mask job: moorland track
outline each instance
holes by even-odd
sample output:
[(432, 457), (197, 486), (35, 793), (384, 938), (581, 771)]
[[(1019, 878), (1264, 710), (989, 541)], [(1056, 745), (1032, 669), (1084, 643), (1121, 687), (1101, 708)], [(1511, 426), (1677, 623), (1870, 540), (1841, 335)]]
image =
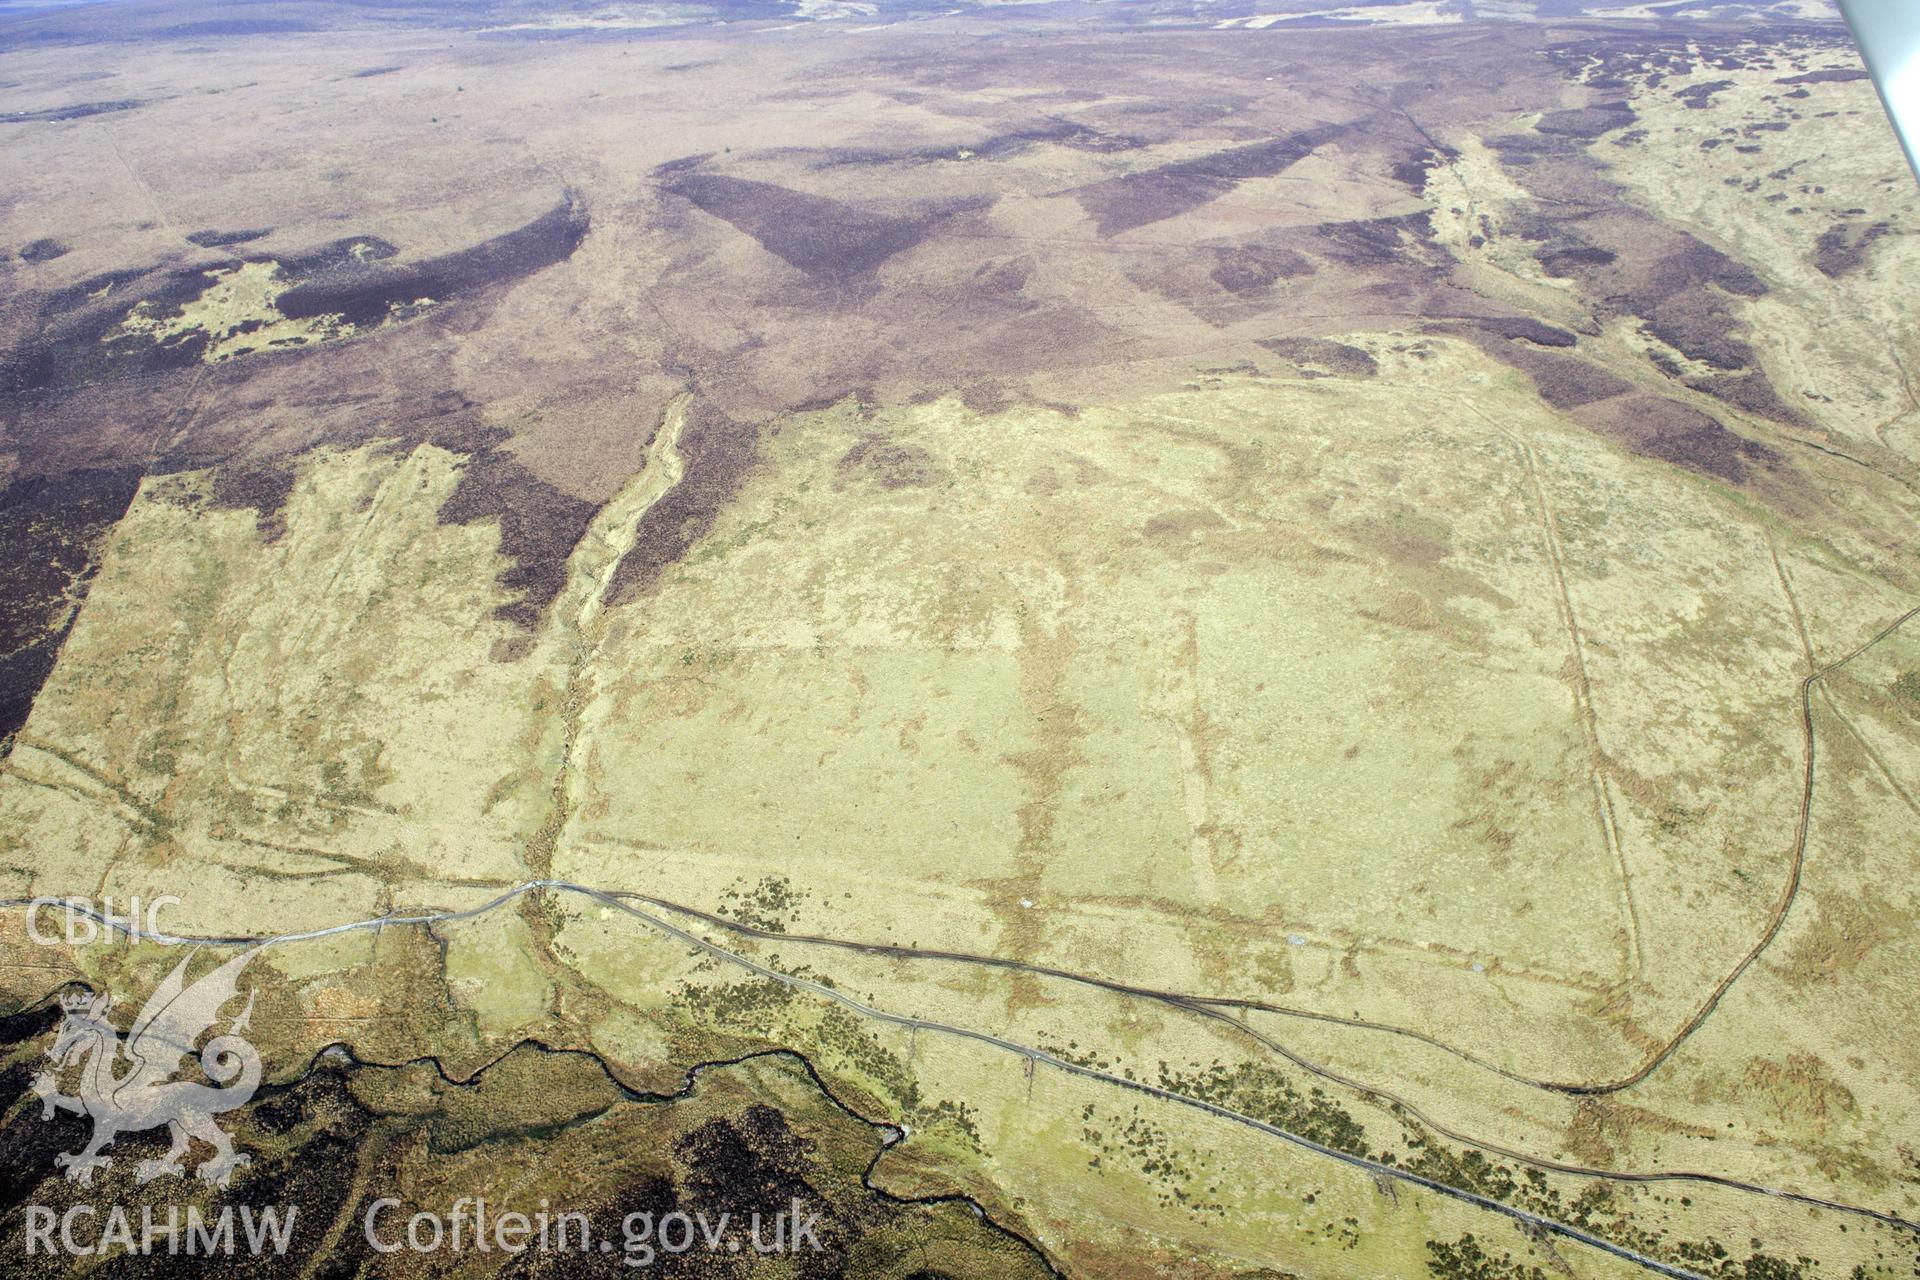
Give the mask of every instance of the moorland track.
[[(466, 910), (377, 917), (284, 935), (196, 937), (149, 932), (99, 914), (78, 902), (67, 908), (133, 939), (167, 945), (271, 946), (403, 925), (427, 926), (477, 918), (533, 892), (558, 891), (580, 894), (637, 919), (669, 939), (792, 989), (803, 991), (868, 1018), (916, 1032), (945, 1035), (996, 1048), (1057, 1071), (1188, 1108), (1272, 1136), (1304, 1150), (1367, 1172), (1375, 1178), (1414, 1186), (1506, 1217), (1532, 1232), (1557, 1236), (1591, 1247), (1658, 1274), (1684, 1280), (1706, 1280), (1702, 1276), (1615, 1243), (1575, 1225), (1547, 1218), (1479, 1193), (1451, 1185), (1401, 1167), (1344, 1151), (1212, 1102), (1070, 1060), (986, 1032), (878, 1009), (824, 984), (761, 964), (632, 905), (639, 895), (623, 895), (565, 881), (544, 880), (519, 885), (482, 905)], [(1835, 1204), (1832, 1208), (1880, 1218), (1884, 1215)], [(27, 906), (38, 900), (13, 898), (0, 905)], [(804, 1055), (798, 1055), (817, 1080), (818, 1072)], [(1908, 1227), (1902, 1220), (1888, 1217), (1886, 1221)]]
[[(1592, 1246), (1659, 1274), (1683, 1277), (1695, 1275), (1566, 1224), (1387, 1163), (1340, 1150), (1211, 1102), (1080, 1063), (982, 1031), (891, 1012), (860, 1002), (820, 983), (763, 965), (633, 906), (640, 902), (744, 937), (831, 948), (897, 959), (960, 963), (1045, 977), (1157, 1003), (1226, 1026), (1305, 1072), (1386, 1107), (1390, 1112), (1453, 1142), (1528, 1166), (1568, 1176), (1630, 1184), (1677, 1182), (1710, 1185), (1862, 1217), (1919, 1234), (1920, 1225), (1886, 1212), (1698, 1171), (1614, 1171), (1532, 1156), (1439, 1124), (1403, 1097), (1313, 1062), (1248, 1024), (1245, 1014), (1255, 1012), (1389, 1034), (1423, 1044), (1513, 1083), (1572, 1097), (1602, 1096), (1631, 1088), (1652, 1075), (1710, 1018), (1727, 992), (1776, 939), (1799, 893), (1809, 837), (1816, 767), (1812, 693), (1829, 676), (1891, 636), (1920, 612), (1916, 605), (1845, 656), (1808, 674), (1798, 689), (1804, 751), (1801, 797), (1789, 873), (1760, 937), (1673, 1036), (1626, 1076), (1602, 1082), (1563, 1082), (1527, 1077), (1419, 1030), (1245, 999), (1202, 996), (1143, 986), (1002, 957), (758, 929), (697, 908), (633, 891), (608, 890), (545, 877), (507, 888), (491, 901), (470, 910), (382, 916), (288, 935), (188, 937), (145, 933), (71, 903), (71, 909), (135, 938), (171, 945), (262, 945), (311, 939), (391, 925), (429, 925), (474, 918), (525, 895), (550, 890), (581, 894), (607, 904), (704, 953), (889, 1024), (979, 1042), (1063, 1072), (1186, 1106), (1285, 1140), (1308, 1151), (1501, 1214), (1527, 1227)], [(625, 549), (617, 546), (605, 574), (596, 574), (578, 620), (583, 632), (593, 631), (606, 586)], [(1559, 570), (1557, 540), (1530, 448), (1503, 431), (1520, 449), (1546, 515), (1549, 546)], [(656, 443), (674, 464), (679, 422), (671, 412)], [(1580, 638), (1561, 575), (1561, 603), (1577, 647)], [(1812, 664), (1803, 623), (1782, 569), (1781, 580)], [(646, 496), (648, 507), (679, 479), (678, 467), (668, 467), (666, 485)], [(28, 906), (44, 899), (12, 899), (0, 906)]]
[(1618, 1092), (1638, 1084), (1659, 1069), (1712, 1015), (1725, 995), (1777, 937), (1798, 896), (1803, 877), (1815, 789), (1816, 745), (1812, 695), (1824, 680), (1900, 630), (1909, 621), (1920, 613), (1920, 606), (1909, 609), (1847, 655), (1809, 674), (1799, 685), (1799, 709), (1804, 748), (1802, 793), (1787, 879), (1760, 936), (1727, 975), (1720, 980), (1677, 1032), (1630, 1074), (1613, 1081), (1580, 1085), (1543, 1082), (1543, 1087), (1570, 1094), (1597, 1095)]
[[(1255, 1130), (1386, 1179), (1407, 1183), (1501, 1214), (1528, 1227), (1584, 1243), (1663, 1275), (1694, 1278), (1696, 1274), (1627, 1249), (1585, 1230), (1391, 1164), (1331, 1147), (1260, 1119), (1187, 1094), (1063, 1058), (1049, 1051), (974, 1029), (880, 1009), (816, 981), (762, 964), (632, 904), (640, 902), (744, 936), (773, 941), (812, 943), (895, 958), (967, 962), (1055, 977), (1126, 995), (1150, 999), (1224, 1025), (1318, 1077), (1386, 1104), (1389, 1110), (1453, 1141), (1521, 1163), (1560, 1174), (1626, 1184), (1677, 1182), (1710, 1185), (1865, 1218), (1920, 1235), (1920, 1225), (1892, 1213), (1709, 1173), (1685, 1171), (1622, 1171), (1593, 1168), (1534, 1157), (1448, 1129), (1389, 1092), (1318, 1066), (1216, 1007), (1192, 998), (999, 958), (787, 934), (744, 925), (718, 915), (637, 892), (602, 889), (563, 880), (538, 880), (516, 885), (479, 906), (460, 910), (382, 916), (281, 935), (179, 935), (151, 932), (101, 914), (81, 902), (65, 903), (66, 909), (135, 940), (171, 946), (269, 946), (397, 926), (429, 926), (476, 919), (525, 896), (550, 891), (577, 894), (609, 906), (706, 955), (891, 1025), (983, 1043), (1068, 1074), (1182, 1105)], [(7, 899), (0, 906), (29, 907), (49, 899)]]
[[(1531, 1227), (1597, 1247), (1661, 1274), (1686, 1277), (1693, 1274), (1609, 1243), (1583, 1230), (1388, 1164), (1342, 1151), (1210, 1102), (1078, 1063), (981, 1031), (880, 1010), (810, 980), (760, 964), (631, 905), (640, 902), (743, 937), (831, 948), (896, 959), (950, 962), (1020, 972), (1155, 1002), (1227, 1026), (1317, 1078), (1386, 1104), (1390, 1110), (1456, 1143), (1558, 1174), (1629, 1184), (1675, 1182), (1711, 1185), (1870, 1219), (1920, 1235), (1920, 1225), (1895, 1214), (1709, 1173), (1682, 1170), (1624, 1171), (1577, 1165), (1523, 1153), (1437, 1123), (1403, 1097), (1313, 1062), (1247, 1024), (1244, 1013), (1260, 1012), (1400, 1036), (1426, 1045), (1515, 1083), (1570, 1096), (1602, 1096), (1631, 1088), (1655, 1072), (1709, 1019), (1727, 992), (1777, 936), (1799, 892), (1810, 826), (1815, 770), (1812, 694), (1824, 679), (1890, 637), (1920, 612), (1919, 605), (1896, 618), (1850, 653), (1805, 677), (1800, 686), (1800, 716), (1805, 749), (1801, 802), (1790, 873), (1761, 936), (1670, 1039), (1629, 1075), (1606, 1082), (1568, 1083), (1526, 1077), (1417, 1030), (1238, 998), (1208, 997), (1137, 985), (1003, 957), (759, 929), (701, 909), (635, 891), (602, 889), (560, 880), (540, 879), (507, 888), (489, 902), (468, 910), (393, 914), (284, 935), (185, 936), (149, 933), (103, 917), (78, 903), (67, 907), (133, 938), (169, 945), (262, 945), (307, 940), (393, 925), (430, 925), (474, 918), (530, 893), (551, 890), (588, 895), (712, 956), (891, 1024), (984, 1043), (1062, 1071), (1207, 1112), (1350, 1165), (1487, 1208)], [(0, 906), (30, 906), (45, 899), (9, 899)]]

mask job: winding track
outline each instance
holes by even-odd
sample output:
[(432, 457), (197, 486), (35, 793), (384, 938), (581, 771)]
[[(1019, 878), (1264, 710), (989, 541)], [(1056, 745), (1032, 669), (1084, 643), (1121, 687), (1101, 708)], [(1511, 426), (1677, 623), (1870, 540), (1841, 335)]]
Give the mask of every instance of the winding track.
[[(1551, 1219), (1405, 1169), (1333, 1148), (1267, 1122), (1200, 1099), (1061, 1058), (1044, 1050), (980, 1031), (879, 1009), (816, 981), (783, 972), (736, 953), (630, 904), (626, 896), (562, 880), (541, 880), (524, 883), (479, 906), (462, 910), (378, 917), (288, 934), (190, 937), (148, 931), (105, 916), (78, 902), (63, 902), (66, 909), (134, 939), (171, 946), (270, 946), (398, 925), (432, 925), (476, 918), (532, 892), (561, 891), (582, 895), (642, 921), (657, 932), (702, 953), (841, 1006), (868, 1018), (916, 1031), (945, 1035), (997, 1048), (1058, 1071), (1196, 1110), (1281, 1140), (1305, 1150), (1367, 1172), (1375, 1178), (1405, 1183), (1509, 1218), (1528, 1230), (1569, 1239), (1675, 1280), (1708, 1280), (1704, 1276), (1634, 1251), (1574, 1225)], [(31, 906), (49, 899), (7, 899), (0, 906)]]
[[(1604, 1170), (1533, 1156), (1459, 1132), (1433, 1120), (1405, 1098), (1312, 1062), (1227, 1011), (1254, 1011), (1363, 1028), (1412, 1038), (1514, 1082), (1571, 1096), (1597, 1096), (1626, 1090), (1654, 1073), (1710, 1017), (1725, 994), (1776, 938), (1799, 892), (1809, 834), (1815, 770), (1812, 694), (1821, 681), (1892, 635), (1920, 612), (1919, 605), (1896, 618), (1850, 653), (1805, 677), (1799, 689), (1805, 755), (1802, 796), (1790, 874), (1762, 935), (1671, 1038), (1628, 1076), (1601, 1083), (1568, 1083), (1529, 1079), (1416, 1030), (1239, 999), (1205, 997), (1124, 983), (1038, 964), (993, 956), (758, 929), (685, 904), (633, 891), (601, 889), (563, 880), (535, 879), (508, 889), (473, 909), (383, 916), (284, 935), (184, 936), (149, 932), (103, 916), (82, 903), (64, 902), (63, 907), (133, 938), (168, 945), (265, 945), (308, 940), (390, 925), (429, 925), (474, 918), (530, 893), (553, 889), (587, 896), (641, 920), (660, 933), (762, 976), (833, 1001), (876, 1020), (989, 1045), (1062, 1071), (1200, 1110), (1383, 1177), (1410, 1183), (1502, 1214), (1530, 1227), (1596, 1247), (1661, 1274), (1686, 1277), (1693, 1274), (1612, 1244), (1586, 1231), (1384, 1163), (1343, 1152), (1255, 1118), (1187, 1095), (1062, 1059), (1045, 1051), (984, 1032), (878, 1009), (811, 980), (781, 972), (712, 943), (631, 904), (641, 902), (748, 938), (830, 948), (891, 958), (959, 963), (1033, 974), (1167, 1005), (1199, 1017), (1222, 1023), (1314, 1076), (1385, 1102), (1448, 1140), (1555, 1173), (1627, 1183), (1690, 1182), (1711, 1185), (1863, 1217), (1920, 1235), (1920, 1225), (1894, 1214), (1704, 1172)], [(0, 899), (0, 906), (31, 907), (49, 899)]]
[[(637, 892), (604, 889), (541, 877), (507, 889), (489, 902), (468, 910), (383, 916), (292, 934), (191, 937), (151, 933), (102, 917), (83, 904), (67, 902), (65, 908), (138, 939), (170, 945), (270, 945), (402, 924), (427, 925), (473, 918), (529, 893), (552, 889), (585, 895), (643, 921), (656, 931), (771, 980), (811, 993), (881, 1022), (984, 1043), (1061, 1071), (1203, 1111), (1330, 1158), (1496, 1212), (1528, 1227), (1585, 1243), (1659, 1274), (1686, 1277), (1694, 1275), (1574, 1227), (1403, 1169), (1342, 1151), (1216, 1104), (1074, 1062), (985, 1032), (889, 1012), (853, 999), (827, 986), (762, 965), (631, 905), (638, 901), (744, 936), (899, 958), (972, 964), (1047, 977), (1160, 1003), (1226, 1025), (1314, 1076), (1381, 1101), (1449, 1140), (1534, 1167), (1567, 1175), (1631, 1183), (1698, 1182), (1864, 1217), (1920, 1235), (1920, 1225), (1893, 1214), (1707, 1173), (1686, 1171), (1626, 1172), (1579, 1166), (1523, 1153), (1443, 1127), (1402, 1097), (1312, 1062), (1226, 1011), (1261, 1012), (1393, 1034), (1420, 1042), (1514, 1083), (1569, 1096), (1603, 1096), (1630, 1088), (1652, 1075), (1707, 1021), (1731, 987), (1775, 940), (1799, 893), (1809, 837), (1816, 765), (1812, 694), (1824, 679), (1883, 641), (1920, 613), (1919, 605), (1896, 618), (1849, 654), (1807, 675), (1798, 689), (1805, 766), (1789, 876), (1759, 938), (1673, 1035), (1628, 1075), (1602, 1082), (1563, 1082), (1526, 1077), (1415, 1029), (1241, 999), (1200, 996), (1140, 986), (1000, 957), (760, 930), (699, 909)], [(589, 631), (624, 548), (616, 548), (604, 575), (596, 575), (578, 621)], [(648, 459), (662, 452), (674, 465), (684, 398), (670, 410)], [(640, 506), (644, 512), (681, 478), (675, 465), (663, 486), (650, 480)], [(48, 899), (7, 899), (0, 906), (32, 906)]]
[[(1523, 1163), (1565, 1174), (1628, 1183), (1697, 1182), (1867, 1218), (1920, 1235), (1920, 1225), (1886, 1212), (1715, 1175), (1682, 1171), (1624, 1172), (1594, 1169), (1530, 1156), (1463, 1135), (1435, 1123), (1410, 1104), (1385, 1091), (1318, 1066), (1219, 1009), (1186, 997), (1003, 959), (779, 933), (744, 925), (714, 914), (636, 892), (608, 890), (550, 878), (521, 883), (472, 909), (382, 916), (281, 935), (178, 935), (149, 931), (102, 915), (83, 902), (58, 902), (65, 909), (135, 939), (164, 945), (264, 946), (317, 939), (394, 925), (428, 926), (477, 918), (529, 894), (554, 890), (584, 896), (636, 918), (663, 935), (716, 958), (888, 1024), (982, 1043), (1063, 1072), (1198, 1110), (1382, 1177), (1403, 1182), (1506, 1216), (1527, 1227), (1586, 1244), (1665, 1276), (1696, 1277), (1693, 1273), (1620, 1246), (1584, 1230), (1402, 1168), (1332, 1148), (1278, 1126), (1198, 1098), (1068, 1060), (1044, 1050), (980, 1031), (879, 1009), (818, 982), (777, 970), (712, 942), (636, 906), (637, 901), (739, 934), (766, 940), (816, 944), (889, 957), (978, 963), (1063, 979), (1127, 995), (1148, 998), (1223, 1023), (1307, 1071), (1342, 1086), (1376, 1096), (1448, 1139)], [(0, 906), (29, 907), (57, 899), (0, 899)]]

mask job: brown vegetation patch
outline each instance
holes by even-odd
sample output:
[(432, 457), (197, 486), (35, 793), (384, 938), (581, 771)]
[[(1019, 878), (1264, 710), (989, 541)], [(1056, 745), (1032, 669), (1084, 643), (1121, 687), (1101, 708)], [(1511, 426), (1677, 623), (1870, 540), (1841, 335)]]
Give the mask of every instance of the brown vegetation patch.
[(1870, 248), (1875, 241), (1893, 231), (1893, 226), (1885, 221), (1868, 225), (1857, 222), (1843, 222), (1829, 228), (1817, 239), (1814, 260), (1817, 269), (1830, 278), (1838, 278), (1862, 265)]
[(1901, 674), (1889, 686), (1889, 692), (1900, 707), (1910, 715), (1920, 719), (1920, 671), (1909, 671)]
[(1315, 268), (1308, 258), (1294, 250), (1276, 247), (1246, 246), (1220, 251), (1209, 274), (1212, 280), (1222, 288), (1234, 294), (1246, 294), (1268, 289), (1281, 279), (1297, 278), (1313, 274)]
[(1802, 85), (1833, 82), (1848, 82), (1869, 79), (1869, 74), (1866, 70), (1857, 68), (1846, 68), (1842, 69), (1822, 69), (1776, 79), (1775, 83), (1785, 85)]
[(356, 253), (352, 245), (369, 243), (367, 237), (335, 243), (342, 250), (320, 262), (297, 262), (296, 268), (313, 276), (280, 295), (276, 305), (285, 316), (299, 318), (337, 313), (356, 326), (385, 319), (390, 308), (428, 297), (441, 303), (526, 276), (570, 257), (586, 234), (590, 224), (584, 204), (570, 196), (548, 212), (522, 226), (468, 248), (412, 264), (379, 267), (380, 256)]
[(95, 553), (98, 541), (124, 514), (138, 487), (141, 473), (134, 467), (72, 471), (61, 475), (22, 477), (0, 490), (0, 544), (7, 552), (0, 560), (0, 756), (23, 723), (56, 658), (97, 563)]
[(1534, 127), (1540, 133), (1588, 140), (1600, 137), (1611, 131), (1627, 127), (1636, 121), (1636, 115), (1625, 102), (1616, 102), (1587, 107), (1548, 112), (1538, 120)]
[(694, 173), (674, 179), (667, 189), (757, 241), (763, 248), (802, 272), (820, 279), (847, 282), (868, 275), (888, 259), (922, 242), (938, 218), (933, 216), (901, 217), (871, 212), (846, 203), (768, 183), (719, 175)]
[(513, 563), (498, 576), (501, 587), (520, 593), (516, 600), (498, 607), (494, 615), (531, 631), (537, 627), (547, 607), (565, 586), (567, 561), (599, 507), (555, 488), (499, 449), (489, 447), (476, 452), (466, 463), (458, 484), (438, 513), (440, 523), (462, 525), (498, 520), (500, 531), (500, 552)]
[(609, 585), (609, 604), (628, 603), (652, 590), (664, 570), (683, 556), (710, 529), (721, 507), (735, 494), (757, 457), (759, 436), (756, 427), (733, 419), (710, 401), (697, 398), (689, 405), (679, 444), (685, 467), (683, 478), (641, 516), (634, 546), (622, 559)]
[(1830, 985), (1852, 976), (1878, 945), (1911, 930), (1897, 909), (1871, 890), (1856, 896), (1834, 892), (1818, 894), (1816, 919), (1804, 928), (1796, 944), (1775, 969), (1783, 978), (1797, 985)]
[(883, 435), (875, 433), (864, 436), (839, 459), (837, 469), (843, 478), (862, 478), (887, 490), (927, 487), (944, 479), (944, 470), (928, 450), (909, 442), (894, 441)]
[(1765, 446), (1731, 432), (1712, 417), (1686, 404), (1645, 393), (1616, 398), (1594, 406), (1591, 420), (1630, 450), (1733, 483), (1744, 481), (1753, 465), (1776, 462), (1779, 456)]
[(1163, 513), (1150, 518), (1143, 527), (1142, 532), (1147, 538), (1179, 544), (1189, 542), (1208, 532), (1228, 528), (1227, 521), (1216, 512), (1199, 509), (1191, 509)]
[(1084, 187), (1073, 193), (1095, 221), (1099, 235), (1106, 237), (1185, 213), (1226, 195), (1242, 181), (1279, 174), (1346, 130), (1343, 126), (1325, 125), (1278, 138), (1133, 173)]
[(258, 228), (226, 231), (207, 229), (187, 233), (184, 238), (190, 243), (203, 248), (215, 248), (245, 243), (262, 238), (270, 233), (273, 228)]
[(1759, 1057), (1751, 1060), (1744, 1075), (1746, 1088), (1765, 1094), (1774, 1114), (1783, 1122), (1791, 1120), (1808, 1125), (1815, 1133), (1824, 1132), (1837, 1116), (1857, 1112), (1857, 1104), (1851, 1091), (1832, 1078), (1824, 1062), (1814, 1054), (1790, 1054), (1783, 1063)]
[(1480, 344), (1484, 350), (1527, 375), (1543, 400), (1556, 409), (1569, 409), (1607, 399), (1631, 390), (1631, 382), (1580, 357), (1558, 355), (1527, 344), (1501, 341), (1485, 341)]
[(1378, 365), (1373, 355), (1359, 348), (1332, 340), (1313, 338), (1276, 338), (1259, 341), (1260, 346), (1292, 362), (1307, 376), (1332, 376), (1354, 378), (1369, 378), (1377, 375)]
[(1601, 1167), (1613, 1166), (1621, 1150), (1631, 1150), (1636, 1132), (1682, 1135), (1699, 1138), (1711, 1138), (1717, 1136), (1711, 1128), (1683, 1123), (1649, 1110), (1610, 1099), (1590, 1096), (1581, 1098), (1566, 1133), (1567, 1151), (1586, 1163)]

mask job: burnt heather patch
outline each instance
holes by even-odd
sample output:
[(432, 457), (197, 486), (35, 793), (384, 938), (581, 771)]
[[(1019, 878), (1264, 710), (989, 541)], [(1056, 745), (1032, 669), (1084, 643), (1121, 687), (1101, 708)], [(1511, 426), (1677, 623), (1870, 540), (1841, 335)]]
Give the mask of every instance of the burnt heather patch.
[(1222, 288), (1236, 295), (1254, 293), (1270, 288), (1280, 280), (1299, 278), (1313, 274), (1315, 269), (1310, 259), (1295, 250), (1278, 247), (1236, 247), (1219, 253), (1209, 273), (1211, 279)]
[(184, 238), (190, 243), (203, 248), (215, 248), (250, 242), (270, 234), (271, 228), (261, 228), (226, 231), (208, 229), (187, 233)]
[(54, 260), (70, 252), (70, 248), (63, 242), (50, 237), (43, 237), (32, 241), (21, 248), (18, 255), (22, 260), (31, 263), (39, 263)]
[(500, 553), (512, 563), (499, 574), (500, 586), (519, 593), (517, 600), (498, 606), (494, 615), (530, 631), (537, 627), (548, 606), (564, 587), (568, 559), (599, 507), (559, 490), (498, 449), (490, 446), (475, 452), (466, 464), (457, 487), (440, 509), (438, 518), (441, 524), (468, 525), (496, 519), (500, 526)]
[[(468, 248), (414, 263), (395, 263), (401, 250), (377, 236), (348, 236), (276, 259), (250, 254), (253, 261), (276, 261), (289, 286), (273, 300), (278, 313), (292, 319), (337, 315), (356, 327), (371, 327), (424, 297), (442, 305), (521, 278), (569, 257), (589, 229), (585, 208), (570, 198), (528, 224)], [(157, 340), (115, 334), (136, 306), (162, 320), (175, 316), (220, 279), (213, 268), (154, 268), (101, 274), (39, 298), (37, 323), (25, 345), (0, 355), (0, 391), (14, 392), (66, 388), (125, 378), (143, 378), (198, 365), (207, 349), (209, 336), (196, 329)], [(197, 232), (187, 238), (204, 248), (246, 243), (267, 231)]]
[(679, 445), (685, 468), (683, 478), (640, 517), (635, 544), (619, 564), (609, 585), (608, 603), (621, 605), (648, 594), (666, 568), (680, 559), (711, 528), (721, 507), (736, 493), (758, 456), (759, 430), (734, 419), (708, 400), (697, 398), (689, 406)]
[(1635, 453), (1669, 462), (1734, 484), (1744, 481), (1754, 465), (1776, 462), (1779, 456), (1769, 448), (1729, 431), (1714, 418), (1691, 406), (1653, 395), (1637, 394), (1611, 399), (1588, 410), (1585, 418)]
[(876, 213), (839, 201), (768, 183), (712, 174), (695, 173), (672, 177), (665, 188), (752, 238), (768, 251), (811, 277), (849, 283), (869, 274), (890, 258), (918, 244), (927, 236), (940, 215), (904, 217)]
[(124, 515), (141, 479), (137, 467), (80, 469), (57, 476), (23, 476), (0, 490), (0, 545), (8, 551), (0, 560), (0, 756), (5, 755), (51, 669), (97, 565), (97, 547), (102, 536)]
[(145, 100), (125, 99), (76, 104), (62, 107), (5, 113), (0, 113), (0, 123), (43, 123), (67, 121), (98, 115), (135, 109), (145, 105)]
[(1563, 410), (1590, 404), (1630, 391), (1633, 383), (1582, 358), (1545, 351), (1526, 343), (1503, 341), (1484, 335), (1470, 335), (1482, 349), (1525, 374), (1532, 382), (1538, 394), (1553, 408)]
[(337, 314), (356, 326), (383, 320), (391, 307), (408, 305), (424, 297), (443, 303), (524, 277), (570, 257), (590, 228), (585, 205), (571, 196), (533, 221), (469, 248), (410, 264), (384, 265), (392, 256), (356, 254), (355, 245), (385, 246), (385, 242), (367, 238), (342, 240), (327, 248), (331, 256), (309, 267), (316, 274), (280, 295), (277, 307), (290, 319)]
[(1095, 220), (1099, 236), (1106, 237), (1188, 212), (1225, 195), (1243, 181), (1279, 174), (1347, 130), (1347, 125), (1323, 125), (1281, 137), (1125, 175), (1080, 188), (1074, 195)]
[(1859, 222), (1843, 222), (1830, 227), (1820, 235), (1816, 244), (1814, 261), (1817, 269), (1829, 278), (1839, 278), (1861, 266), (1875, 241), (1893, 232), (1893, 226), (1886, 222), (1867, 224)]
[(1259, 346), (1292, 362), (1308, 376), (1331, 376), (1351, 378), (1371, 378), (1377, 374), (1378, 365), (1373, 356), (1360, 348), (1330, 340), (1317, 338), (1277, 338), (1261, 340)]

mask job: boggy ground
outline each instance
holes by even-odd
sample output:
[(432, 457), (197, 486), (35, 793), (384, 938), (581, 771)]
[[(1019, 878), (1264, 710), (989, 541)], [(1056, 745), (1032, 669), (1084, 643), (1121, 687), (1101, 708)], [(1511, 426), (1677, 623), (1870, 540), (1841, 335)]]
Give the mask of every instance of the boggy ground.
[[(420, 1020), (382, 1021), (364, 995), (427, 979), (469, 1029), (469, 1073), (526, 1039), (585, 1051), (661, 1093), (694, 1062), (793, 1049), (864, 1116), (907, 1123), (895, 1188), (963, 1193), (1069, 1273), (1612, 1274), (1635, 1264), (1391, 1179), (1400, 1167), (1704, 1274), (1892, 1275), (1912, 1262), (1914, 1217), (1914, 1036), (1897, 1009), (1913, 972), (1914, 676), (1915, 334), (1902, 294), (1919, 206), (1852, 53), (1819, 24), (1583, 22), (1346, 25), (1048, 5), (1023, 16), (847, 14), (801, 22), (472, 9), (429, 31), (393, 15), (289, 4), (229, 28), (179, 6), (12, 21), (5, 30), (4, 350), (5, 761), (0, 800), (10, 892), (178, 896), (181, 933), (282, 933), (415, 907), (470, 907), (532, 877), (646, 892), (730, 953), (857, 998), (858, 1010), (718, 957), (582, 905), (497, 908), (397, 969), (324, 949), (279, 972), (288, 1011), (266, 1034), (282, 1081), (333, 1038), (384, 1062), (449, 1051)], [(52, 985), (16, 937), (9, 989), (29, 1005)], [(1374, 1164), (1344, 1165), (1241, 1122), (1250, 1117)], [(87, 962), (78, 976), (137, 997), (144, 975)]]

